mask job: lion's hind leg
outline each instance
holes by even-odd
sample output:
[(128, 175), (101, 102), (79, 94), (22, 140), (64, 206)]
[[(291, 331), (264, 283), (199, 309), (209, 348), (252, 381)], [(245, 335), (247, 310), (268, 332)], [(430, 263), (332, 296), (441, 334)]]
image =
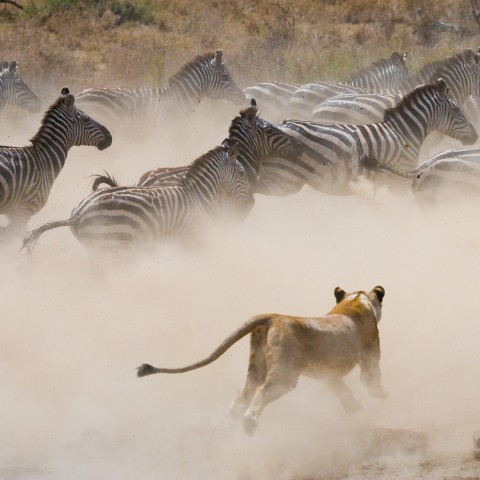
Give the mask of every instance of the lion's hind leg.
[(266, 341), (268, 326), (262, 326), (254, 330), (251, 335), (250, 342), (250, 355), (246, 383), (243, 389), (235, 398), (232, 402), (229, 412), (229, 416), (236, 419), (240, 418), (244, 414), (250, 403), (258, 387), (264, 383), (267, 375), (266, 350)]
[(243, 425), (247, 434), (253, 434), (256, 428), (259, 417), (263, 410), (268, 404), (284, 395), (290, 391), (296, 386), (301, 370), (298, 355), (298, 345), (283, 335), (274, 334), (268, 339), (267, 358), (267, 374), (264, 384), (259, 386), (256, 390), (252, 400), (248, 409), (243, 417)]
[(361, 409), (361, 402), (353, 393), (350, 389), (344, 382), (341, 377), (335, 377), (328, 378), (327, 382), (329, 386), (340, 402), (346, 412), (350, 413)]

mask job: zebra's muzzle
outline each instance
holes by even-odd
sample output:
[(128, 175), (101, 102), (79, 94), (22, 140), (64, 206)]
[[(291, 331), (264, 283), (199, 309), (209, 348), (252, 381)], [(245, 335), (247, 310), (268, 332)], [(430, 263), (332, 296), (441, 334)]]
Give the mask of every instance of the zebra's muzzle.
[(111, 146), (112, 142), (112, 137), (108, 129), (107, 128), (102, 126), (100, 130), (101, 130), (101, 132), (104, 136), (102, 140), (96, 145), (99, 150), (103, 150)]
[(471, 133), (464, 136), (460, 139), (462, 145), (468, 145), (466, 146), (473, 145), (478, 139), (478, 135), (474, 128), (473, 131)]

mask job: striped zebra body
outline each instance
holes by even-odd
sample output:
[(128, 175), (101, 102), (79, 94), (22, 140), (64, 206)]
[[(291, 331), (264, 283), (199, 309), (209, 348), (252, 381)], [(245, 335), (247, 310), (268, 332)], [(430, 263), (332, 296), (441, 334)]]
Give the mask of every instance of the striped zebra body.
[(284, 195), (297, 192), (305, 183), (320, 191), (333, 194), (350, 194), (349, 183), (358, 175), (359, 159), (364, 156), (376, 158), (384, 164), (399, 170), (410, 170), (416, 167), (420, 148), (429, 131), (437, 130), (459, 140), (465, 145), (475, 143), (477, 136), (474, 127), (470, 124), (461, 110), (449, 96), (447, 84), (440, 78), (436, 84), (419, 86), (407, 95), (396, 107), (387, 111), (384, 122), (368, 125), (349, 125), (321, 124), (313, 122), (285, 121), (279, 128), (305, 144), (310, 151), (302, 156), (298, 162), (279, 159), (263, 163), (263, 181), (264, 193), (276, 195)]
[(31, 113), (36, 113), (40, 111), (41, 107), (41, 103), (40, 99), (35, 93), (20, 76), (17, 72), (18, 68), (18, 62), (14, 61), (10, 62), (0, 62), (0, 113), (6, 104), (15, 105), (25, 109)]
[(2, 240), (6, 240), (18, 235), (23, 235), (30, 218), (46, 204), (52, 185), (63, 167), (69, 150), (73, 145), (92, 145), (101, 150), (111, 145), (112, 138), (107, 129), (76, 108), (74, 97), (64, 88), (62, 94), (53, 104), (45, 114), (40, 129), (31, 141), (31, 146), (21, 147), (0, 147), (0, 214), (7, 216), (10, 222), (3, 233)]
[(234, 205), (237, 218), (244, 218), (254, 205), (254, 198), (243, 168), (236, 160), (238, 145), (232, 144), (227, 151), (225, 146), (217, 147), (193, 162), (190, 166), (182, 185), (170, 187), (119, 187), (100, 190), (91, 194), (76, 207), (69, 220), (48, 223), (28, 234), (24, 241), (25, 246), (32, 248), (40, 235), (45, 231), (62, 226), (69, 226), (76, 237), (87, 249), (95, 252), (101, 249), (116, 250), (148, 248), (164, 240), (190, 239), (218, 212), (216, 198), (220, 195), (228, 196), (230, 205)]
[(186, 65), (177, 73), (170, 78), (166, 88), (121, 88), (111, 87), (86, 89), (79, 93), (76, 98), (79, 105), (97, 112), (103, 117), (128, 124), (139, 119), (160, 120), (167, 118), (181, 118), (194, 112), (202, 98), (225, 99), (240, 104), (246, 100), (242, 91), (232, 79), (226, 67), (222, 62), (222, 50), (217, 50), (216, 54), (210, 53), (198, 57)]
[[(292, 136), (282, 131), (276, 126), (258, 117), (257, 113), (258, 109), (255, 100), (252, 98), (250, 107), (241, 111), (239, 115), (232, 120), (229, 130), (229, 136), (227, 140), (230, 144), (237, 143), (239, 147), (238, 162), (244, 167), (250, 186), (256, 191), (262, 168), (262, 162), (275, 158), (288, 158), (292, 160), (297, 160), (303, 152), (305, 146), (300, 142), (296, 141)], [(145, 172), (135, 186), (176, 186), (181, 184), (188, 170), (188, 165), (178, 167), (163, 167)], [(95, 180), (93, 190), (103, 183), (111, 187), (118, 186), (110, 177), (101, 176)]]
[(392, 108), (400, 102), (404, 95), (399, 93), (387, 95), (365, 93), (360, 94), (353, 94), (339, 95), (328, 99), (313, 109), (312, 120), (321, 123), (349, 124), (358, 125), (376, 123), (382, 122), (387, 109)]
[[(384, 95), (370, 94), (358, 94), (338, 96), (328, 99), (313, 109), (312, 120), (327, 123), (364, 124), (382, 122), (386, 109), (394, 107), (405, 95), (397, 93)], [(429, 83), (443, 77), (449, 87), (452, 97), (458, 105), (463, 105), (469, 96), (480, 96), (480, 76), (479, 55), (468, 49), (463, 52), (442, 61), (435, 62), (424, 67), (416, 78), (417, 83)]]
[(413, 170), (403, 171), (388, 167), (374, 158), (362, 158), (362, 166), (370, 170), (381, 173), (386, 172), (410, 181), (417, 200), (430, 204), (437, 203), (443, 200), (450, 204), (453, 199), (464, 197), (472, 194), (478, 197), (480, 193), (480, 148), (471, 148), (473, 149), (447, 150), (440, 153), (423, 162)]
[(392, 92), (397, 93), (403, 93), (402, 87), (406, 79), (411, 77), (405, 62), (406, 56), (406, 52), (402, 55), (395, 51), (389, 59), (381, 59), (370, 66), (358, 72), (350, 77), (342, 84), (335, 84), (323, 82), (309, 84), (301, 86), (291, 97), (291, 100), (286, 110), (286, 114), (289, 118), (310, 119), (314, 108), (329, 98), (339, 95), (362, 93), (375, 93), (379, 94)]
[(423, 200), (436, 201), (448, 198), (448, 202), (454, 196), (458, 196), (468, 194), (480, 195), (480, 148), (456, 150), (448, 150), (436, 155), (430, 159), (420, 164), (415, 170), (411, 171), (408, 175), (412, 180), (412, 188), (417, 198)]
[(261, 83), (248, 87), (243, 90), (247, 100), (255, 99), (262, 107), (262, 117), (276, 121), (280, 120), (287, 107), (294, 92), (300, 87), (299, 85), (280, 82), (272, 82), (270, 83)]

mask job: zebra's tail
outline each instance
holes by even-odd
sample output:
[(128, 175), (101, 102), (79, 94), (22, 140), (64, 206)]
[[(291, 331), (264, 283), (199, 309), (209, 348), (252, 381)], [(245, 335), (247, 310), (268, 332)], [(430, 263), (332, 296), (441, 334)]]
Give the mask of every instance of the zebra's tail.
[(26, 249), (28, 253), (32, 253), (36, 243), (39, 237), (45, 232), (54, 228), (67, 226), (70, 227), (74, 225), (79, 222), (79, 217), (74, 215), (66, 220), (55, 221), (49, 222), (27, 233), (24, 238), (23, 243), (21, 250)]
[(369, 171), (382, 172), (388, 172), (406, 179), (410, 179), (414, 177), (417, 171), (403, 171), (397, 170), (381, 162), (375, 157), (364, 154), (359, 159), (359, 167)]
[(269, 324), (272, 317), (271, 315), (259, 315), (251, 319), (225, 339), (215, 351), (205, 359), (185, 367), (179, 368), (157, 368), (147, 364), (143, 364), (137, 368), (137, 376), (140, 377), (146, 376), (151, 374), (162, 373), (174, 374), (186, 372), (200, 368), (212, 363), (216, 360), (232, 346), (243, 337), (253, 332), (257, 327), (267, 325)]
[(119, 187), (118, 181), (111, 175), (107, 172), (105, 172), (104, 175), (96, 174), (98, 175), (92, 175), (95, 179), (92, 184), (92, 192), (95, 192), (99, 189), (100, 185), (105, 184), (112, 188)]

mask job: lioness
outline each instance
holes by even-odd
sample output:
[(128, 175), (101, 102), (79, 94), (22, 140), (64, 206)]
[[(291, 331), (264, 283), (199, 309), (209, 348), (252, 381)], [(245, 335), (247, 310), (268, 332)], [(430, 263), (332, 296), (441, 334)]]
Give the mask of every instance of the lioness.
[(237, 418), (243, 414), (243, 425), (248, 434), (254, 433), (260, 415), (265, 406), (294, 388), (301, 374), (317, 378), (325, 378), (347, 412), (359, 409), (361, 404), (341, 378), (348, 373), (358, 364), (361, 370), (361, 379), (374, 397), (385, 398), (387, 394), (381, 385), (379, 332), (377, 326), (381, 316), (382, 301), (386, 291), (383, 287), (377, 286), (369, 293), (358, 291), (349, 294), (337, 286), (334, 291), (337, 305), (323, 317), (301, 317), (273, 314), (255, 316), (233, 333), (206, 359), (182, 368), (157, 368), (145, 363), (138, 368), (138, 377), (156, 373), (182, 373), (205, 366), (213, 362), (242, 337), (251, 334), (250, 355), (246, 385), (232, 403), (229, 413)]

